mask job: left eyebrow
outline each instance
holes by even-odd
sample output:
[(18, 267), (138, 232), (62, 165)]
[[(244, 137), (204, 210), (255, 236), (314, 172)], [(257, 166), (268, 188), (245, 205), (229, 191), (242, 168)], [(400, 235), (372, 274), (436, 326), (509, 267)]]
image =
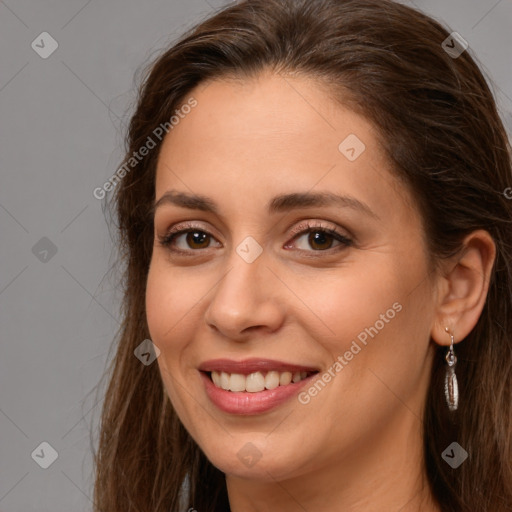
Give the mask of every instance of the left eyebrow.
[(310, 208), (322, 206), (336, 206), (350, 208), (361, 212), (377, 220), (381, 220), (379, 216), (366, 204), (351, 196), (345, 195), (339, 195), (329, 192), (318, 192), (314, 193), (299, 193), (285, 194), (274, 197), (269, 203), (268, 208), (270, 212), (282, 212), (300, 208)]

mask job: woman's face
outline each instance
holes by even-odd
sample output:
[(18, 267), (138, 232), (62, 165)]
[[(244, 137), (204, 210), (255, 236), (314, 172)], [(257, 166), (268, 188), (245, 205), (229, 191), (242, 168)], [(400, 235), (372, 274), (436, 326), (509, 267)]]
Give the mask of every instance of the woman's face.
[(392, 174), (369, 121), (333, 102), (319, 86), (306, 79), (263, 74), (253, 81), (214, 81), (191, 92), (198, 104), (166, 135), (159, 157), (156, 180), (155, 243), (147, 283), (147, 317), (152, 341), (162, 352), (157, 360), (165, 388), (183, 424), (213, 464), (229, 475), (269, 481), (291, 478), (341, 465), (350, 471), (367, 458), (382, 457), (382, 465), (390, 453), (409, 443), (409, 450), (419, 456), (421, 452), (414, 440), (420, 438), (422, 412), (432, 361), (430, 336), (434, 315), (435, 288), (428, 268), (421, 220), (407, 189)]

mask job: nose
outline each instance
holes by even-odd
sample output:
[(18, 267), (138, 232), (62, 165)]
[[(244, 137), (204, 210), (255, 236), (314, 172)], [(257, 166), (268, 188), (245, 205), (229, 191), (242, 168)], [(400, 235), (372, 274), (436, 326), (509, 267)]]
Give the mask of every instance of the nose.
[(227, 338), (234, 341), (247, 341), (253, 334), (275, 332), (283, 324), (285, 317), (285, 298), (278, 295), (282, 291), (279, 281), (268, 267), (264, 253), (251, 263), (244, 261), (234, 250), (232, 256), (229, 260), (226, 272), (212, 292), (211, 298), (205, 313), (205, 322), (210, 328)]

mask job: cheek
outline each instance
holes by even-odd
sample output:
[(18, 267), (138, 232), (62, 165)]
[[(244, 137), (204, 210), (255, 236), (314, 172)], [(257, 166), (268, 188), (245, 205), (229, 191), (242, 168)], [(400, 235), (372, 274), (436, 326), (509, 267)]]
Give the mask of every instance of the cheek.
[(187, 306), (186, 291), (180, 291), (180, 284), (165, 265), (161, 265), (157, 262), (152, 262), (148, 276), (146, 290), (146, 314), (149, 331), (152, 342), (160, 349), (161, 353), (157, 360), (161, 375), (169, 396), (175, 407), (180, 408), (175, 402), (174, 379), (178, 374), (176, 368), (182, 356), (185, 345), (185, 337), (179, 334), (187, 319), (186, 313), (191, 309)]
[[(386, 378), (390, 385), (402, 386), (401, 380), (408, 377), (400, 374), (403, 368), (422, 368), (428, 348), (428, 335), (432, 304), (432, 295), (426, 279), (426, 270), (419, 259), (410, 261), (390, 259), (384, 256), (374, 258), (372, 264), (356, 264), (346, 269), (338, 269), (331, 276), (327, 273), (314, 280), (304, 278), (297, 282), (297, 295), (301, 297), (315, 315), (308, 315), (319, 327), (313, 337), (322, 343), (333, 363), (342, 355), (348, 370), (343, 373), (352, 375), (355, 380), (344, 381), (343, 386), (353, 386), (356, 382), (368, 381), (367, 373), (370, 369)], [(336, 386), (342, 386), (342, 379), (338, 379)]]
[(340, 354), (343, 359), (343, 379), (337, 379), (333, 388), (347, 396), (357, 396), (358, 400), (352, 404), (362, 416), (368, 407), (373, 409), (376, 416), (388, 413), (396, 407), (402, 407), (399, 397), (419, 414), (418, 392), (423, 390), (428, 375), (429, 337), (429, 327), (432, 315), (431, 291), (420, 266), (404, 265), (400, 267), (389, 267), (381, 274), (370, 271), (346, 281), (346, 293), (336, 300), (338, 308), (330, 307), (328, 321), (336, 333), (338, 343), (333, 342), (330, 346), (334, 361)]
[[(163, 380), (170, 396), (177, 409), (181, 408), (175, 403), (185, 381), (196, 374), (197, 370), (191, 364), (198, 359), (196, 339), (204, 313), (203, 302), (217, 279), (216, 274), (212, 276), (193, 267), (172, 267), (167, 261), (164, 254), (155, 253), (149, 269), (146, 288), (146, 316), (151, 340), (162, 352), (157, 360)], [(181, 386), (177, 381), (182, 381)]]
[[(190, 337), (190, 330), (194, 324), (192, 320), (193, 305), (197, 303), (197, 295), (191, 291), (195, 288), (188, 283), (186, 287), (181, 273), (173, 272), (169, 265), (167, 265), (164, 258), (157, 257), (152, 260), (148, 275), (146, 290), (146, 316), (151, 339), (161, 352), (157, 360), (160, 373), (169, 398), (175, 410), (180, 418), (185, 419), (189, 417), (186, 399), (187, 395), (183, 396), (184, 382), (181, 365), (181, 361), (186, 361), (187, 349)], [(193, 426), (187, 422), (187, 428), (193, 430)]]
[(379, 330), (393, 322), (398, 315), (397, 312), (404, 297), (404, 281), (399, 279), (394, 268), (384, 263), (380, 265), (369, 265), (364, 268), (354, 266), (314, 275), (307, 275), (300, 277), (289, 275), (287, 281), (294, 279), (294, 291), (299, 299), (308, 307), (310, 314), (306, 311), (301, 316), (303, 320), (308, 319), (309, 330), (313, 324), (318, 326), (316, 335), (328, 345), (333, 356), (339, 355), (341, 351), (348, 350), (351, 341), (359, 335), (364, 340), (366, 329), (376, 324)]
[(196, 282), (192, 282), (182, 272), (174, 270), (162, 258), (158, 256), (153, 259), (149, 270), (146, 289), (146, 313), (148, 325), (153, 341), (162, 349), (170, 348), (181, 338), (177, 333), (189, 321), (189, 317), (201, 297), (204, 293), (199, 290)]
[(173, 289), (168, 281), (165, 273), (160, 270), (159, 266), (152, 263), (148, 275), (146, 290), (146, 315), (149, 329), (152, 341), (162, 348), (163, 334), (172, 327), (170, 319), (175, 317), (172, 309), (175, 302), (173, 299)]

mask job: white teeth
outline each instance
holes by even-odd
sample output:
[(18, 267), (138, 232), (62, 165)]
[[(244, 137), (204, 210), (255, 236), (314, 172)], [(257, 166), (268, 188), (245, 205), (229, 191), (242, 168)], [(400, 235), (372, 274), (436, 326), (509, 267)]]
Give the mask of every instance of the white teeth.
[(211, 375), (212, 379), (214, 383), (217, 387), (221, 387), (221, 378), (219, 373), (217, 372), (212, 372)]
[(266, 389), (274, 389), (279, 386), (280, 382), (280, 379), (279, 372), (275, 371), (269, 371), (265, 377), (265, 384), (264, 384)]
[(221, 372), (220, 377), (220, 386), (222, 389), (229, 390), (230, 382), (230, 375), (224, 372)]
[(236, 392), (243, 391), (246, 389), (246, 380), (244, 376), (239, 374), (231, 374), (231, 375), (229, 379), (229, 390), (232, 391)]
[[(245, 380), (246, 380), (245, 387), (246, 391), (251, 392), (257, 392), (265, 390), (265, 378), (261, 372), (255, 372), (257, 373), (252, 373), (247, 376)], [(233, 380), (233, 377), (237, 374), (231, 376)]]
[(292, 379), (292, 373), (290, 372), (284, 372), (280, 374), (279, 384), (282, 385), (287, 385), (291, 383)]
[(228, 391), (237, 392), (259, 392), (268, 389), (274, 389), (280, 386), (284, 386), (289, 384), (298, 382), (304, 379), (308, 376), (308, 372), (286, 372), (270, 371), (265, 374), (261, 372), (254, 372), (248, 375), (241, 374), (212, 371), (211, 376), (213, 382), (216, 386)]

